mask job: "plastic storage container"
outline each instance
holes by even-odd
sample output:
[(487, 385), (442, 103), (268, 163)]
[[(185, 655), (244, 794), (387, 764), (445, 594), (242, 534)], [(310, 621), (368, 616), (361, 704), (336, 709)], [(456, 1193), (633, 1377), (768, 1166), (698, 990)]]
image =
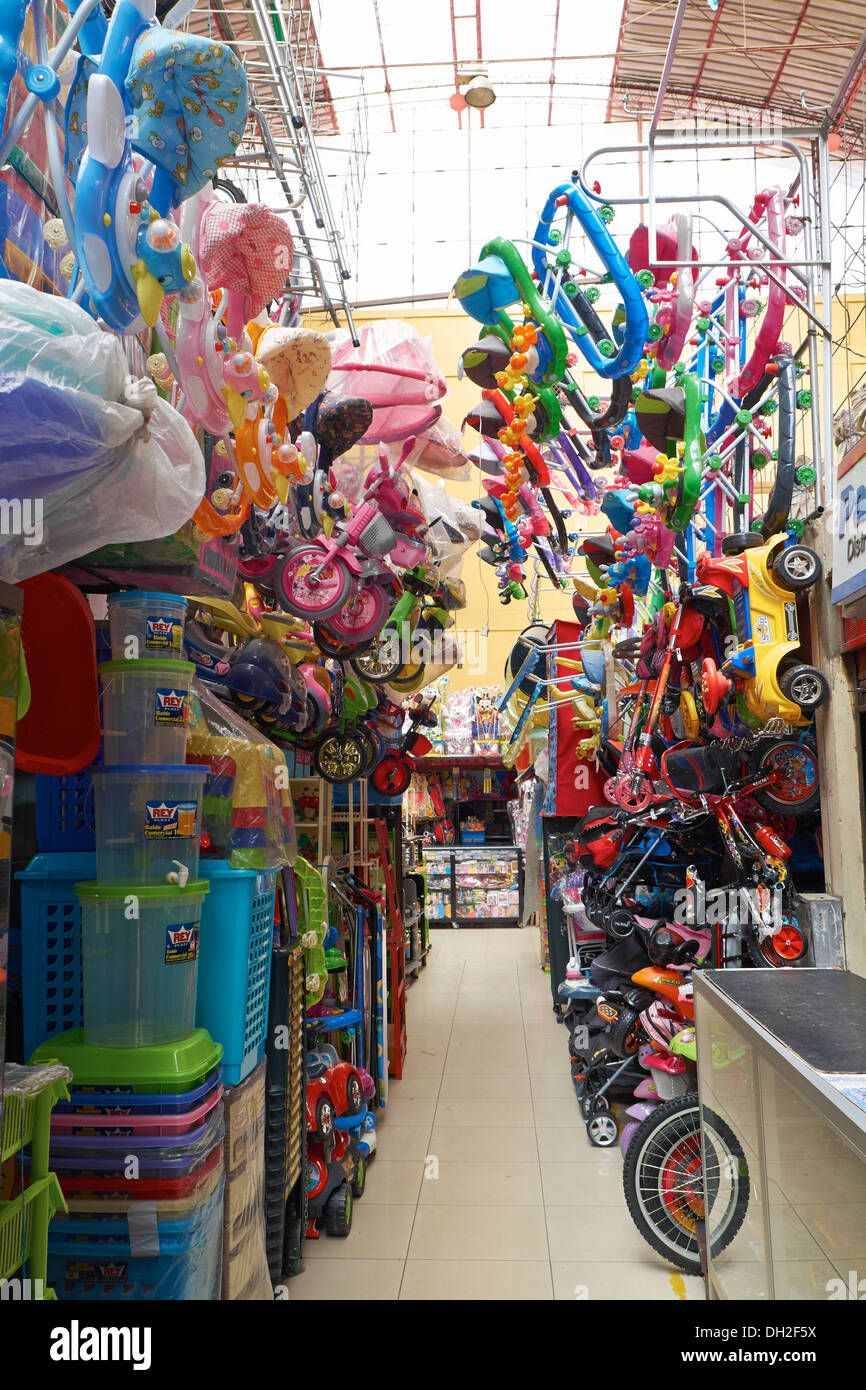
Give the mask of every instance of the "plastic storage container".
[(205, 1159), (222, 1140), (225, 1132), (224, 1114), (218, 1107), (206, 1120), (184, 1136), (116, 1136), (109, 1134), (98, 1137), (51, 1134), (50, 1153), (51, 1161), (58, 1171), (71, 1168), (76, 1171), (105, 1170), (131, 1180), (127, 1160), (134, 1155), (138, 1161), (139, 1175), (144, 1176), (171, 1177), (176, 1173), (187, 1171)]
[(188, 605), (186, 598), (166, 593), (138, 591), (129, 591), (108, 596), (108, 611), (112, 659), (119, 660), (157, 658), (181, 659), (184, 627)]
[(155, 1221), (128, 1226), (126, 1239), (107, 1238), (101, 1233), (68, 1232), (66, 1227), (51, 1233), (49, 1241), (48, 1274), (60, 1299), (95, 1301), (202, 1301), (220, 1298), (222, 1227), (222, 1182), (210, 1198), (181, 1221), (167, 1226)]
[(218, 1084), (222, 1047), (201, 1028), (179, 1041), (161, 1045), (121, 1050), (87, 1043), (81, 1028), (68, 1030), (39, 1046), (31, 1059), (33, 1064), (56, 1059), (69, 1067), (75, 1079), (69, 1093), (75, 1105), (93, 1104), (100, 1107), (114, 1097), (117, 1104), (132, 1105), (144, 1097), (151, 1109), (153, 1096), (162, 1097), (165, 1103), (181, 1100), (185, 1108), (203, 1095), (201, 1087)]
[(99, 664), (102, 688), (104, 759), (106, 765), (181, 764), (186, 761), (187, 725), (190, 686), (195, 669), (192, 663), (178, 660), (141, 659), (112, 661)]
[(164, 1114), (142, 1111), (129, 1115), (118, 1115), (113, 1108), (105, 1113), (84, 1113), (69, 1111), (55, 1114), (52, 1119), (51, 1130), (53, 1139), (60, 1141), (64, 1136), (96, 1138), (107, 1135), (117, 1138), (128, 1137), (134, 1140), (162, 1136), (163, 1140), (178, 1137), (183, 1141), (197, 1128), (208, 1120), (211, 1112), (222, 1098), (222, 1086), (211, 1089), (202, 1102), (186, 1111), (175, 1114)]
[(222, 1091), (221, 1067), (217, 1067), (200, 1086), (173, 1094), (129, 1093), (129, 1088), (105, 1088), (101, 1091), (70, 1089), (70, 1100), (68, 1104), (59, 1103), (57, 1113), (74, 1113), (85, 1119), (106, 1114), (126, 1123), (121, 1117), (147, 1114), (154, 1118), (183, 1115), (193, 1110), (216, 1091)]
[(194, 1029), (200, 917), (208, 884), (200, 879), (183, 886), (106, 885), (99, 883), (79, 883), (75, 888), (82, 905), (82, 965), (84, 989), (83, 1011), (85, 1043), (121, 1048), (150, 1047), (186, 1038)]
[(178, 873), (178, 864), (186, 867), (189, 879), (197, 878), (203, 789), (208, 773), (207, 767), (181, 764), (101, 767), (92, 769), (96, 814), (97, 876), (100, 882), (166, 884), (170, 873)]
[(276, 874), (232, 869), (225, 860), (202, 860), (199, 872), (210, 882), (210, 892), (202, 910), (202, 933), (199, 966), (196, 1023), (223, 1045), (223, 1079), (227, 1086), (237, 1085), (263, 1057), (267, 1025)]

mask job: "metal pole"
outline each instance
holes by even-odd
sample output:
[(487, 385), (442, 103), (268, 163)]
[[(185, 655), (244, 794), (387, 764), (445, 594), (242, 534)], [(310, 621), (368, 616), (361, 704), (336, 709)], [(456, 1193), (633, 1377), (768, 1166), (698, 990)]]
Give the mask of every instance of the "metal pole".
[(673, 24), (648, 132), (648, 243), (650, 263), (654, 264), (657, 247), (655, 207), (655, 143), (658, 125), (665, 99), (680, 32), (685, 15), (688, 0), (678, 0), (677, 9)]
[(822, 313), (824, 321), (824, 338), (822, 348), (823, 374), (823, 399), (822, 403), (824, 456), (823, 461), (824, 491), (824, 505), (832, 504), (834, 493), (833, 426), (832, 304), (830, 190), (829, 156), (826, 126), (818, 135), (818, 167), (822, 255), (824, 262), (822, 277)]

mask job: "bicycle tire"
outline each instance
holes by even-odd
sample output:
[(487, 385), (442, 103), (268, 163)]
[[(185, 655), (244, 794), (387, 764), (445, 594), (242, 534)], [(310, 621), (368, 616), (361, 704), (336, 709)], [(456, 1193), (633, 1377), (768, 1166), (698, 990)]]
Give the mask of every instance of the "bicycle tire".
[(748, 775), (750, 779), (759, 778), (773, 755), (789, 747), (795, 752), (801, 749), (813, 766), (815, 775), (811, 790), (808, 795), (791, 799), (775, 794), (772, 787), (754, 791), (754, 799), (768, 811), (789, 815), (799, 819), (812, 814), (820, 804), (820, 788), (817, 744), (813, 738), (800, 739), (789, 736), (785, 737), (760, 742), (750, 753), (748, 763)]
[[(626, 1204), (638, 1231), (654, 1251), (689, 1274), (701, 1275), (696, 1225), (704, 1203), (702, 1180), (699, 1200), (685, 1202), (685, 1210), (675, 1213), (670, 1189), (667, 1203), (659, 1191), (665, 1157), (669, 1162), (678, 1145), (685, 1145), (683, 1157), (688, 1159), (693, 1176), (703, 1168), (700, 1143), (701, 1106), (696, 1091), (662, 1104), (637, 1127), (630, 1141), (623, 1165), (623, 1186)], [(732, 1242), (744, 1222), (750, 1194), (749, 1175), (743, 1149), (730, 1128), (717, 1114), (703, 1107), (704, 1141), (715, 1161), (710, 1205), (711, 1211), (723, 1185), (718, 1155), (726, 1149), (730, 1160), (728, 1171), (730, 1192), (725, 1219), (715, 1235), (708, 1231), (710, 1253), (714, 1258)], [(660, 1176), (653, 1181), (653, 1166)]]

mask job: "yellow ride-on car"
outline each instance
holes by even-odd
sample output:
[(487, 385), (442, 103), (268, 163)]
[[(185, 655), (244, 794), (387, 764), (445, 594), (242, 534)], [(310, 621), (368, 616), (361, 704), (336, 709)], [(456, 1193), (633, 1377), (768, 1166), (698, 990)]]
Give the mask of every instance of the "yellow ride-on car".
[(797, 595), (813, 586), (821, 578), (822, 568), (818, 555), (808, 546), (790, 542), (787, 535), (775, 535), (766, 544), (758, 534), (737, 536), (738, 554), (727, 553), (717, 559), (705, 552), (697, 560), (697, 583), (717, 586), (729, 599), (732, 631), (736, 636), (736, 645), (728, 654), (720, 670), (710, 657), (703, 662), (701, 688), (705, 708), (711, 715), (733, 688), (737, 710), (743, 720), (757, 728), (778, 717), (793, 727), (805, 726), (830, 692), (825, 675), (799, 658), (799, 631), (796, 604)]

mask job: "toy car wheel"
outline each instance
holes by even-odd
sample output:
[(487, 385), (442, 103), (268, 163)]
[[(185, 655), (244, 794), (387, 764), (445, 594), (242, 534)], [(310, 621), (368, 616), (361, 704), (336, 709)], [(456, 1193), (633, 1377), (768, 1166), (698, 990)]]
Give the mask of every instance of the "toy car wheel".
[(800, 706), (803, 714), (808, 716), (825, 702), (829, 695), (829, 684), (825, 676), (814, 667), (803, 664), (790, 667), (780, 676), (780, 687), (786, 696)]
[(608, 1111), (602, 1111), (591, 1116), (586, 1123), (586, 1130), (590, 1143), (595, 1147), (610, 1147), (616, 1144), (620, 1134), (618, 1122), (612, 1113)]
[(738, 554), (745, 550), (758, 548), (766, 543), (761, 533), (751, 532), (731, 533), (722, 539), (721, 547), (723, 555), (729, 556)]
[(352, 1182), (352, 1194), (354, 1198), (360, 1199), (365, 1191), (367, 1169), (367, 1156), (359, 1151), (355, 1154), (355, 1167)]
[(346, 1093), (347, 1115), (352, 1116), (358, 1115), (364, 1107), (363, 1091), (360, 1079), (357, 1075), (353, 1075), (348, 1078), (346, 1085)]
[(326, 1230), (329, 1235), (343, 1238), (347, 1237), (351, 1230), (353, 1202), (352, 1191), (349, 1183), (345, 1180), (332, 1194), (324, 1207), (324, 1221)]
[(782, 549), (775, 557), (772, 564), (773, 574), (782, 586), (794, 592), (805, 591), (814, 585), (822, 575), (822, 567), (820, 559), (816, 552), (809, 547), (802, 545), (795, 545)]
[(316, 1121), (315, 1137), (321, 1142), (326, 1144), (331, 1140), (334, 1134), (334, 1113), (333, 1106), (329, 1098), (322, 1095), (317, 1101), (315, 1113)]

